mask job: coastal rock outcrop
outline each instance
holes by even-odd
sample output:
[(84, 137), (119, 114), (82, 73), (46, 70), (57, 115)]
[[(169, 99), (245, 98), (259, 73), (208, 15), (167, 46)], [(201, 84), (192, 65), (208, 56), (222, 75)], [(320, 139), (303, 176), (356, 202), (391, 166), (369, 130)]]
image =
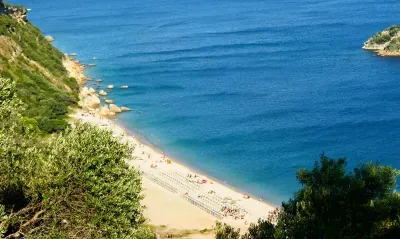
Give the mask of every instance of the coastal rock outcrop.
[(85, 106), (89, 108), (93, 108), (91, 109), (98, 107), (100, 105), (100, 101), (99, 97), (98, 97), (95, 95), (89, 95), (85, 96), (82, 100), (82, 107), (86, 107)]
[(88, 87), (84, 86), (86, 87), (82, 87), (80, 91), (80, 96), (83, 97), (87, 96), (89, 94), (89, 90)]
[(26, 24), (27, 11), (28, 10), (22, 7), (17, 7), (13, 6), (9, 7), (5, 6), (4, 10), (2, 10), (12, 18), (16, 20), (20, 23)]
[(110, 112), (119, 113), (121, 112), (121, 110), (118, 106), (114, 104), (110, 104), (109, 107), (110, 108)]
[(127, 111), (131, 111), (131, 109), (127, 107), (122, 106), (121, 108), (120, 106), (121, 111), (124, 111), (122, 112)]
[(379, 32), (373, 36), (368, 39), (364, 44), (362, 48), (366, 50), (370, 50), (375, 52), (380, 56), (400, 56), (400, 26), (395, 25), (389, 28), (388, 28), (381, 32)]
[(102, 106), (99, 111), (99, 114), (102, 116), (108, 116), (110, 111), (107, 105), (103, 106)]
[(93, 94), (97, 92), (92, 88), (91, 88), (88, 90), (90, 95), (91, 94)]
[(52, 36), (48, 35), (49, 36), (45, 36), (45, 39), (49, 42), (53, 42), (54, 40), (54, 38)]
[(63, 65), (67, 70), (69, 74), (69, 77), (75, 78), (78, 82), (78, 84), (83, 85), (84, 85), (86, 81), (86, 77), (83, 72), (85, 68), (83, 67), (85, 66), (80, 65), (79, 62), (73, 60), (65, 54), (65, 56), (63, 60)]
[(106, 99), (105, 102), (109, 104), (114, 104), (114, 101), (110, 99)]
[(99, 95), (103, 96), (107, 96), (108, 93), (103, 90), (100, 90)]

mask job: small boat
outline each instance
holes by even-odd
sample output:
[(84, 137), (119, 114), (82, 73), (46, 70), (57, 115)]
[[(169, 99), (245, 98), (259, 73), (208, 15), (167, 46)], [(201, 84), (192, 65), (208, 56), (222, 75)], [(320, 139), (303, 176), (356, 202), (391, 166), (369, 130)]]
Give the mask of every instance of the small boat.
[(120, 87), (123, 89), (127, 89), (129, 87), (126, 85)]

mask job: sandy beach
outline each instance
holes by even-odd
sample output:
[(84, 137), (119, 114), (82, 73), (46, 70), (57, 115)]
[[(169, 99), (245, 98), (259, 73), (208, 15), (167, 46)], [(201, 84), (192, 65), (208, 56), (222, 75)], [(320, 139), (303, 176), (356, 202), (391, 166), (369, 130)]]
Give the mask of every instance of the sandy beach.
[[(143, 172), (143, 185), (145, 197), (143, 203), (146, 208), (144, 212), (145, 217), (149, 219), (149, 224), (155, 227), (162, 235), (168, 232), (183, 238), (213, 238), (212, 228), (218, 220), (245, 231), (251, 222), (256, 222), (259, 218), (266, 219), (275, 207), (264, 202), (235, 191), (227, 186), (213, 180), (209, 177), (179, 163), (175, 160), (168, 157), (158, 150), (144, 143), (133, 135), (129, 135), (123, 127), (119, 125), (110, 117), (100, 116), (99, 111), (100, 105), (92, 109), (77, 109), (69, 116), (73, 119), (91, 124), (112, 131), (114, 137), (134, 147), (131, 159), (127, 159), (129, 165)], [(81, 71), (70, 74), (82, 76), (83, 67), (68, 67), (68, 70)], [(90, 97), (97, 96), (96, 92), (91, 91), (88, 93), (86, 88), (85, 94), (90, 94)], [(78, 79), (81, 84), (82, 79)]]

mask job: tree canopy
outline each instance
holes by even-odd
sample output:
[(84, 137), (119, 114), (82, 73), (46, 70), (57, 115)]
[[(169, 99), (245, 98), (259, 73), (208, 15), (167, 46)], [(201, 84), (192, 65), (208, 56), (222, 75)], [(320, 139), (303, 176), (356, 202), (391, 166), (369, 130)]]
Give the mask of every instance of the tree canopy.
[[(372, 163), (365, 163), (356, 168), (352, 172), (348, 172), (345, 158), (340, 158), (336, 160), (328, 158), (325, 154), (321, 154), (319, 162), (315, 163), (314, 168), (310, 170), (302, 169), (297, 172), (297, 178), (302, 186), (289, 201), (282, 203), (282, 208), (279, 213), (276, 225), (270, 222), (261, 220), (256, 224), (252, 224), (246, 234), (241, 239), (263, 239), (276, 238), (282, 239), (313, 238), (336, 239), (344, 238), (348, 239), (393, 238), (399, 238), (400, 232), (400, 194), (395, 191), (396, 181), (399, 172), (391, 167)], [(234, 230), (225, 224), (225, 228), (220, 226), (221, 234), (230, 234)], [(235, 234), (233, 238), (240, 238)]]
[(131, 154), (131, 148), (112, 137), (111, 132), (101, 130), (90, 125), (77, 123), (76, 127), (67, 129), (64, 133), (45, 138), (26, 129), (18, 112), (23, 110), (21, 102), (15, 94), (15, 85), (12, 81), (0, 78), (0, 139), (0, 234), (7, 238), (75, 238), (154, 238), (145, 224), (140, 203), (141, 197), (141, 176), (139, 172), (129, 168), (124, 160)]

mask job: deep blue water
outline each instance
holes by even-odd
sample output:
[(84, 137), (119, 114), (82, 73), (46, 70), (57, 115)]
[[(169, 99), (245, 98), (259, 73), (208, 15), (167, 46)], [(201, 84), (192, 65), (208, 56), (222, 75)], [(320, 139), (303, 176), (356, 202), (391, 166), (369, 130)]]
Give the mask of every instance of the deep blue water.
[(362, 43), (374, 33), (400, 21), (400, 2), (396, 0), (305, 0), (301, 1), (285, 0), (266, 1), (256, 0), (149, 0), (145, 1), (123, 0), (75, 0), (65, 1), (43, 0), (12, 0), (31, 9), (28, 19), (56, 39), (55, 45), (64, 52), (77, 52), (81, 61), (98, 65), (87, 70), (89, 76), (104, 79), (103, 86), (129, 84), (128, 90), (114, 89), (110, 95), (118, 104), (130, 107), (135, 110), (117, 117), (130, 129), (143, 134), (150, 142), (182, 162), (274, 203), (287, 200), (300, 185), (296, 181), (295, 173), (297, 168), (311, 167), (322, 151), (332, 157), (347, 156), (351, 168), (363, 161), (374, 161), (400, 168), (400, 59), (375, 57), (372, 53), (361, 50)]

